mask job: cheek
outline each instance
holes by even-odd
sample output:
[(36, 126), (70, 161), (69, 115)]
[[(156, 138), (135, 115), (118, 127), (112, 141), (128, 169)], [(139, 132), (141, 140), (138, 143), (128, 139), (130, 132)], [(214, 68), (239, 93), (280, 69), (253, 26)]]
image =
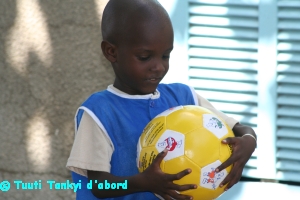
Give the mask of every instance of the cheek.
[(168, 60), (164, 62), (164, 66), (166, 71), (167, 72), (169, 68), (169, 60)]
[(145, 73), (143, 70), (143, 67), (138, 65), (134, 65), (132, 62), (131, 65), (128, 66), (123, 73), (128, 77), (129, 80), (130, 78), (132, 82), (133, 80), (131, 79), (138, 79), (143, 78), (143, 77)]
[(165, 69), (165, 73), (167, 73), (169, 69), (169, 64)]

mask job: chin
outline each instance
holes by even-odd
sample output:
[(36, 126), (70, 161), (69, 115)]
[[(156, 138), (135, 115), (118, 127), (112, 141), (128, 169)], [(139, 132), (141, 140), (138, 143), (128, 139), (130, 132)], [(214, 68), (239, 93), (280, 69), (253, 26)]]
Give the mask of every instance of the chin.
[(157, 86), (155, 87), (150, 87), (152, 88), (148, 87), (150, 88), (145, 88), (138, 90), (138, 93), (142, 94), (140, 95), (145, 95), (150, 94), (155, 92), (157, 88)]
[(133, 93), (130, 94), (136, 93), (134, 94), (138, 95), (145, 95), (150, 94), (155, 92), (159, 84), (159, 82), (146, 82), (148, 81), (138, 84), (132, 85), (132, 91)]

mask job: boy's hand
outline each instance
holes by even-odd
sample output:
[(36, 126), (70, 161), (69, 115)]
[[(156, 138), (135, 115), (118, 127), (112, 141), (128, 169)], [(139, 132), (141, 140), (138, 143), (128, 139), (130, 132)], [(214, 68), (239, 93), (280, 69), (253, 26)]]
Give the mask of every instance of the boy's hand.
[(197, 185), (192, 184), (182, 185), (178, 185), (173, 183), (173, 181), (178, 180), (187, 175), (191, 173), (191, 169), (186, 169), (176, 174), (167, 174), (161, 171), (160, 166), (160, 164), (163, 159), (167, 154), (168, 150), (166, 148), (165, 150), (158, 154), (151, 165), (142, 173), (141, 172), (141, 176), (143, 176), (143, 180), (144, 180), (146, 185), (144, 187), (148, 189), (152, 192), (159, 195), (165, 199), (166, 200), (176, 199), (181, 200), (187, 200), (194, 199), (190, 196), (185, 195), (181, 195), (175, 191), (181, 191), (198, 188), (197, 187)]
[(225, 189), (226, 190), (230, 189), (231, 187), (239, 181), (242, 175), (242, 172), (245, 165), (250, 158), (256, 147), (256, 142), (254, 138), (247, 136), (249, 137), (241, 137), (245, 134), (249, 133), (255, 136), (255, 134), (252, 128), (250, 127), (239, 124), (236, 124), (233, 129), (233, 131), (236, 137), (228, 138), (227, 138), (221, 142), (224, 144), (228, 144), (232, 146), (233, 151), (231, 156), (215, 170), (217, 171), (221, 171), (226, 168), (232, 164), (233, 164), (233, 166), (231, 171), (224, 180), (220, 183), (220, 187), (225, 186), (228, 182), (228, 184)]

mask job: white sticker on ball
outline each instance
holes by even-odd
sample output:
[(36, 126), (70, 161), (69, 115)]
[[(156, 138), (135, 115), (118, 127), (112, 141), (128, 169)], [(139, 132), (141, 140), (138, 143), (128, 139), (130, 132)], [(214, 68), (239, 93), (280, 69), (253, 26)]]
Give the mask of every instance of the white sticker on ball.
[(166, 130), (161, 136), (156, 144), (156, 149), (160, 152), (164, 150), (166, 148), (169, 150), (165, 158), (164, 159), (165, 161), (170, 160), (177, 157), (184, 155), (184, 144), (185, 136), (182, 134), (181, 133), (170, 130)]
[(221, 138), (228, 133), (228, 131), (225, 125), (223, 124), (221, 120), (216, 117), (215, 115), (209, 114), (203, 114), (203, 127), (204, 127), (214, 134), (214, 135), (220, 139)]
[(224, 180), (227, 175), (227, 171), (225, 169), (220, 172), (216, 173), (215, 170), (216, 168), (222, 164), (221, 161), (218, 160), (206, 166), (201, 169), (200, 184), (200, 186), (210, 189), (214, 190), (218, 188), (216, 187), (219, 187), (219, 184)]

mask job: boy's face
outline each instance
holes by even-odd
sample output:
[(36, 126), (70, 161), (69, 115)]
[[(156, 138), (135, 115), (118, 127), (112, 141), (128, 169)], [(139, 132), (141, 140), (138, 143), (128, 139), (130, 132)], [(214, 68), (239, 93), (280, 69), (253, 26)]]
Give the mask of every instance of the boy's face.
[(121, 38), (127, 38), (116, 47), (116, 61), (113, 65), (116, 77), (114, 84), (114, 86), (120, 90), (129, 94), (136, 95), (147, 94), (155, 92), (156, 88), (167, 72), (169, 68), (169, 60), (170, 54), (173, 48), (173, 30), (171, 24), (167, 23), (152, 22), (132, 26), (129, 30), (133, 30), (131, 32), (127, 31), (128, 35)]

